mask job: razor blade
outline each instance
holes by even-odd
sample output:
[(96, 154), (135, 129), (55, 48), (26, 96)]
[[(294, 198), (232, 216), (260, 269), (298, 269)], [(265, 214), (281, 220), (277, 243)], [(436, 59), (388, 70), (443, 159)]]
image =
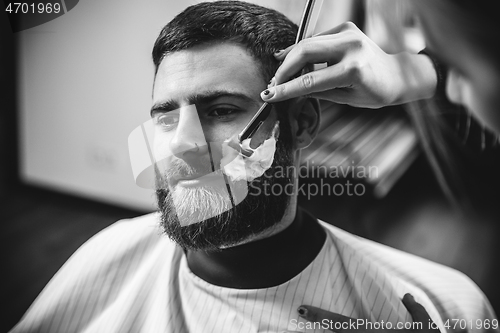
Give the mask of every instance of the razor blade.
[[(296, 44), (303, 39), (311, 36), (318, 19), (323, 0), (307, 0), (299, 26), (295, 42)], [(263, 104), (238, 136), (238, 139), (241, 151), (245, 156), (250, 156), (253, 154), (253, 150), (244, 149), (241, 145), (244, 140), (252, 138), (268, 117), (272, 108), (271, 104), (265, 102)]]

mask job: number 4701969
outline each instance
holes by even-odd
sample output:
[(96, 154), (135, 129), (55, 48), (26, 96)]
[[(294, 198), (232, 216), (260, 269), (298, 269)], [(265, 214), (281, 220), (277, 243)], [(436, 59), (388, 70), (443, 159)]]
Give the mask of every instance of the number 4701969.
[(53, 13), (58, 14), (61, 10), (61, 5), (58, 3), (37, 3), (39, 4), (31, 3), (32, 4), (26, 3), (14, 3), (10, 2), (7, 6), (5, 11), (11, 14), (22, 14), (20, 13), (26, 14), (31, 13), (36, 14), (34, 13), (43, 14), (49, 14)]
[(463, 330), (470, 329), (468, 330), (493, 329), (498, 329), (499, 323), (497, 319), (489, 320), (491, 319), (464, 320), (466, 319), (448, 319), (444, 324), (444, 328), (455, 330), (459, 329)]

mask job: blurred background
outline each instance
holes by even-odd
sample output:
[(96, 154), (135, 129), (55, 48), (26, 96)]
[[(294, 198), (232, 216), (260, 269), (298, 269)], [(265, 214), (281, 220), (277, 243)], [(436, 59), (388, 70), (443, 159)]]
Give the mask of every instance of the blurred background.
[[(151, 0), (136, 2), (85, 0), (55, 20), (13, 34), (5, 11), (0, 14), (1, 97), (0, 124), (0, 213), (4, 284), (2, 291), (3, 312), (0, 330), (5, 332), (16, 323), (51, 277), (79, 246), (97, 232), (119, 219), (137, 216), (154, 210), (154, 192), (135, 186), (128, 154), (127, 139), (131, 131), (149, 118), (153, 72), (151, 57), (152, 46), (161, 28), (187, 5), (198, 1)], [(323, 220), (354, 233), (455, 268), (467, 274), (483, 289), (499, 314), (500, 310), (500, 292), (495, 279), (498, 262), (498, 215), (490, 213), (465, 214), (460, 208), (464, 201), (450, 189), (448, 173), (462, 165), (461, 156), (447, 164), (443, 175), (435, 172), (440, 163), (430, 156), (421, 119), (404, 106), (368, 110), (323, 103), (323, 120), (319, 137), (302, 155), (304, 166), (310, 171), (301, 180), (302, 184), (320, 186), (351, 183), (363, 185), (363, 195), (329, 194), (299, 197), (301, 205)], [(388, 53), (404, 50), (416, 52), (426, 47), (417, 22), (405, 0), (325, 0), (316, 31), (324, 31), (348, 20), (353, 21)], [(476, 147), (468, 124), (465, 138), (457, 149), (471, 151), (466, 158), (481, 160), (484, 165), (497, 165), (498, 145), (485, 152), (484, 147)], [(279, 10), (298, 23), (305, 1), (255, 0), (259, 4)], [(339, 167), (375, 168), (376, 174), (366, 177), (348, 172), (338, 177), (317, 170)], [(460, 129), (460, 110), (444, 112), (443, 119), (451, 128)], [(498, 201), (498, 186), (479, 187), (492, 201)], [(483, 169), (477, 168), (457, 178), (472, 178)]]

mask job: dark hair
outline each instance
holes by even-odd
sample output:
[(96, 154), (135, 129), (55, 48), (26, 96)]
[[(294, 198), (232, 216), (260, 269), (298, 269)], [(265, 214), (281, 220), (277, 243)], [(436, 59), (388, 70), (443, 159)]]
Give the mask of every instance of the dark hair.
[[(200, 45), (208, 43), (233, 42), (242, 45), (256, 59), (262, 75), (265, 82), (269, 81), (274, 75), (279, 65), (273, 54), (277, 50), (286, 48), (294, 43), (298, 27), (284, 15), (274, 10), (257, 5), (240, 1), (217, 1), (213, 2), (204, 2), (188, 7), (165, 26), (160, 33), (153, 48), (152, 54), (155, 67), (155, 76), (161, 62), (166, 55), (173, 52), (184, 50)], [(291, 131), (289, 114), (286, 110), (295, 99), (274, 103), (280, 123), (280, 137), (286, 144), (286, 149), (291, 149), (291, 145), (294, 140)]]
[(272, 54), (279, 49), (283, 49), (294, 43), (297, 30), (297, 26), (285, 16), (277, 11), (249, 3), (237, 1), (217, 1), (200, 3), (189, 7), (179, 14), (163, 28), (155, 43), (152, 54), (156, 72), (165, 55), (177, 51), (188, 49), (195, 46), (211, 42), (232, 42), (242, 45), (258, 62), (261, 67), (262, 73), (267, 82), (274, 74), (279, 64)]

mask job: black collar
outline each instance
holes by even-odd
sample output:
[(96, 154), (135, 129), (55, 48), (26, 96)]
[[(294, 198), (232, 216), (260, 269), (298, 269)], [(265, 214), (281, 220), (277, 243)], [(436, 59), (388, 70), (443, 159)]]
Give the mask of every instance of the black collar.
[(296, 216), (291, 225), (281, 232), (270, 237), (230, 248), (218, 252), (198, 251), (187, 251), (188, 266), (194, 274), (211, 284), (230, 288), (247, 289), (267, 288), (284, 283), (300, 273), (314, 260), (320, 251), (326, 239), (326, 233), (317, 220), (308, 213), (298, 207)]

